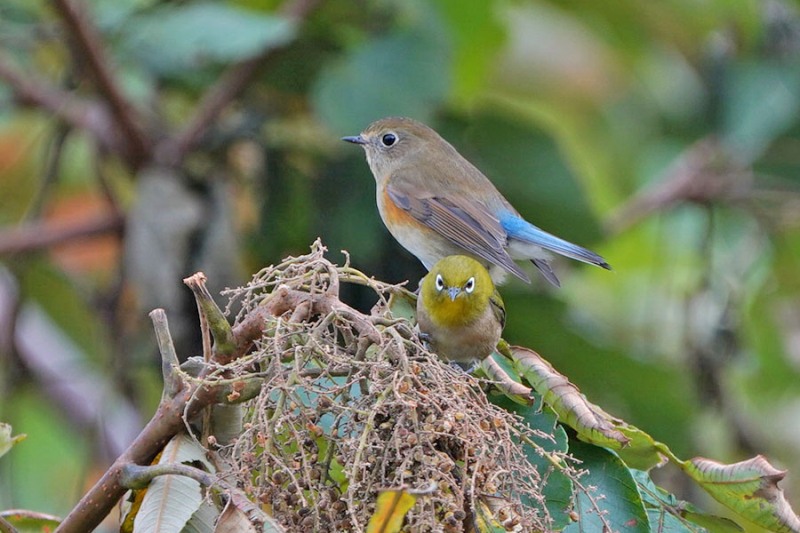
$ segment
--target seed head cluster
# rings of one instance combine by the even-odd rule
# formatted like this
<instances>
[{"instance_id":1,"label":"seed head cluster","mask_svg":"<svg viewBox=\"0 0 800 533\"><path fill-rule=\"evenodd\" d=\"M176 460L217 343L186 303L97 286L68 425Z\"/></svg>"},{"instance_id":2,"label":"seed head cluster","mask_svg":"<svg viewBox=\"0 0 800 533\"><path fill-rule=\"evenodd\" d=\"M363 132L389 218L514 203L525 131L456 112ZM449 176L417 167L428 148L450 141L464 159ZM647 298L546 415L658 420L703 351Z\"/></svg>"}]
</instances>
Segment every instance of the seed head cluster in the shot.
<instances>
[{"instance_id":1,"label":"seed head cluster","mask_svg":"<svg viewBox=\"0 0 800 533\"><path fill-rule=\"evenodd\" d=\"M253 311L279 297L288 302L262 324L264 333L250 354L236 361L234 374L263 376L260 394L246 405L243 433L221 452L240 487L290 531L327 532L364 531L375 510L376 499L381 490L404 489L418 496L415 504L407 515L403 531L468 532L470 524L483 520L502 525L507 531L549 531L551 522L542 493L543 481L554 467L570 473L569 458L547 454L534 444L553 437L528 428L519 417L487 400L488 384L442 362L421 344L409 320L395 316L403 306L402 288L373 280L346 265L337 268L324 257L322 244L315 243L309 255L293 258L259 272L247 286L229 291L232 305L238 306L237 324L247 320ZM341 283L357 283L374 289L377 302L370 314L360 313L338 299ZM540 454L555 464L546 469L534 466L529 454Z\"/></svg>"}]
</instances>

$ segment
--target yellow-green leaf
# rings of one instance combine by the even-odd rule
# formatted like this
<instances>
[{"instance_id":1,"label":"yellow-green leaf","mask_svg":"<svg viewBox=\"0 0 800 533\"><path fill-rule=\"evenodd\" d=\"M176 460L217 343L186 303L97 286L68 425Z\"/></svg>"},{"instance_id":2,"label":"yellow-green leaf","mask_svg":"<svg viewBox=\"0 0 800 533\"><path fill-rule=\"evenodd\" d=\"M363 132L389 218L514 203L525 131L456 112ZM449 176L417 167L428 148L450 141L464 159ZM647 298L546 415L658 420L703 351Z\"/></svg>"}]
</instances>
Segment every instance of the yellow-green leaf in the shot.
<instances>
[{"instance_id":1,"label":"yellow-green leaf","mask_svg":"<svg viewBox=\"0 0 800 533\"><path fill-rule=\"evenodd\" d=\"M412 508L416 501L417 497L403 490L388 490L380 493L377 499L375 512L370 519L366 533L398 533L402 526L406 514Z\"/></svg>"},{"instance_id":2,"label":"yellow-green leaf","mask_svg":"<svg viewBox=\"0 0 800 533\"><path fill-rule=\"evenodd\" d=\"M399 291L390 295L388 305L393 317L398 318L405 318L409 320L415 320L416 314L416 300L413 294L405 291Z\"/></svg>"},{"instance_id":3,"label":"yellow-green leaf","mask_svg":"<svg viewBox=\"0 0 800 533\"><path fill-rule=\"evenodd\" d=\"M0 516L6 523L11 525L16 533L42 533L54 531L60 523L60 518L48 514L26 510L10 510L0 512Z\"/></svg>"},{"instance_id":4,"label":"yellow-green leaf","mask_svg":"<svg viewBox=\"0 0 800 533\"><path fill-rule=\"evenodd\" d=\"M787 472L776 469L761 455L735 464L725 464L703 458L694 458L682 464L684 471L697 482L715 499L751 522L775 532L800 532L800 519L791 508L778 484L785 476Z\"/></svg>"},{"instance_id":5,"label":"yellow-green leaf","mask_svg":"<svg viewBox=\"0 0 800 533\"><path fill-rule=\"evenodd\" d=\"M2 456L10 450L17 443L26 438L25 434L18 435L12 437L12 426L6 423L0 423L0 456Z\"/></svg>"},{"instance_id":6,"label":"yellow-green leaf","mask_svg":"<svg viewBox=\"0 0 800 533\"><path fill-rule=\"evenodd\" d=\"M142 502L148 490L144 489L128 492L120 508L121 518L120 529L120 533L133 533L134 529L134 521L141 507Z\"/></svg>"}]
</instances>

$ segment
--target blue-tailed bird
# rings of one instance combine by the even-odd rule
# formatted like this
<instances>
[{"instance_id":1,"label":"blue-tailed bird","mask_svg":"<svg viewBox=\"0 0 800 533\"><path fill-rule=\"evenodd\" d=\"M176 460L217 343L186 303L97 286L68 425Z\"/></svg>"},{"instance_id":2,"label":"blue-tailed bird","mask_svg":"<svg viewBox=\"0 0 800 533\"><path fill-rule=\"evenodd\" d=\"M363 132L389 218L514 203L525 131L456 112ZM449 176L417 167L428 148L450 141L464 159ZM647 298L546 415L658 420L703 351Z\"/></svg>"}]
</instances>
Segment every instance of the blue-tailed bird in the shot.
<instances>
[{"instance_id":1,"label":"blue-tailed bird","mask_svg":"<svg viewBox=\"0 0 800 533\"><path fill-rule=\"evenodd\" d=\"M546 250L611 270L609 264L596 253L557 237L526 221L484 174L457 152L455 148L429 127L410 118L390 117L373 122L359 135L342 138L364 147L369 166L376 180L378 209L385 225L398 242L418 258L429 271L438 260L450 255L464 254L472 257L488 268L495 282L500 283L508 271L528 283L530 278L513 260L528 258L551 284L559 286L559 281L549 264Z\"/></svg>"}]
</instances>

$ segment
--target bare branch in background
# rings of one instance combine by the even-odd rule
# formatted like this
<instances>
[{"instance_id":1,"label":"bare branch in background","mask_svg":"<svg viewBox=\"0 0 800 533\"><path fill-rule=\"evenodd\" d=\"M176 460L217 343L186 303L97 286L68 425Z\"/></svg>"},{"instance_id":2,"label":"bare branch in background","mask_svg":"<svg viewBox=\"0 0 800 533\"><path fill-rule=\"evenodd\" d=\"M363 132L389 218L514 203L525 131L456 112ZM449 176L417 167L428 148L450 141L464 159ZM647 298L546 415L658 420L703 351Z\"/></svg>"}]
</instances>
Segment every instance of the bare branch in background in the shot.
<instances>
[{"instance_id":1,"label":"bare branch in background","mask_svg":"<svg viewBox=\"0 0 800 533\"><path fill-rule=\"evenodd\" d=\"M111 63L105 53L99 33L88 18L85 6L78 0L54 0L53 5L59 13L88 65L98 85L100 91L109 105L113 117L126 141L125 154L129 163L136 167L149 158L151 143L142 128L140 118L124 94L112 72Z\"/></svg>"},{"instance_id":2,"label":"bare branch in background","mask_svg":"<svg viewBox=\"0 0 800 533\"><path fill-rule=\"evenodd\" d=\"M273 58L281 49L270 46L261 53L232 66L222 75L218 81L205 92L193 115L188 121L187 125L171 140L166 142L163 148L163 152L159 154L159 159L168 164L177 164L192 150L197 146L203 135L224 109L228 105L247 88L269 59ZM282 6L281 13L299 22L306 17L319 2L315 0L293 0Z\"/></svg>"},{"instance_id":3,"label":"bare branch in background","mask_svg":"<svg viewBox=\"0 0 800 533\"><path fill-rule=\"evenodd\" d=\"M69 225L58 224L45 221L0 230L0 255L34 251L52 247L70 242L121 231L125 222L122 216L115 213L110 214L103 214Z\"/></svg>"},{"instance_id":4,"label":"bare branch in background","mask_svg":"<svg viewBox=\"0 0 800 533\"><path fill-rule=\"evenodd\" d=\"M0 57L0 80L4 81L11 89L16 100L22 105L39 108L54 115L75 128L89 132L100 144L111 150L116 150L118 146L118 141L115 130L104 108L96 102L92 102L56 88L48 82L20 73L17 69Z\"/></svg>"}]
</instances>

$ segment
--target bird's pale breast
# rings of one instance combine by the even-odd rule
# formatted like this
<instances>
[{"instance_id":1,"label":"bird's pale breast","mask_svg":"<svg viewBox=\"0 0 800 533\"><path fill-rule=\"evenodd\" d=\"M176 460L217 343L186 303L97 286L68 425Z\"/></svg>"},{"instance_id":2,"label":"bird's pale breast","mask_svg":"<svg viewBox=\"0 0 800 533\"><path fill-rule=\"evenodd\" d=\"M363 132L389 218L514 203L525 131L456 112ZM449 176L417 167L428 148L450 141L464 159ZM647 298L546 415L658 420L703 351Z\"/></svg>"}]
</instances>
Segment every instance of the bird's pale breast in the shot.
<instances>
[{"instance_id":1,"label":"bird's pale breast","mask_svg":"<svg viewBox=\"0 0 800 533\"><path fill-rule=\"evenodd\" d=\"M442 312L437 312L435 318L418 312L418 318L421 330L428 331L431 336L431 345L434 351L446 359L458 361L480 360L490 354L499 340L502 329L500 322L495 318L490 309L486 308L477 318L473 317L467 324L460 320L443 319Z\"/></svg>"}]
</instances>

